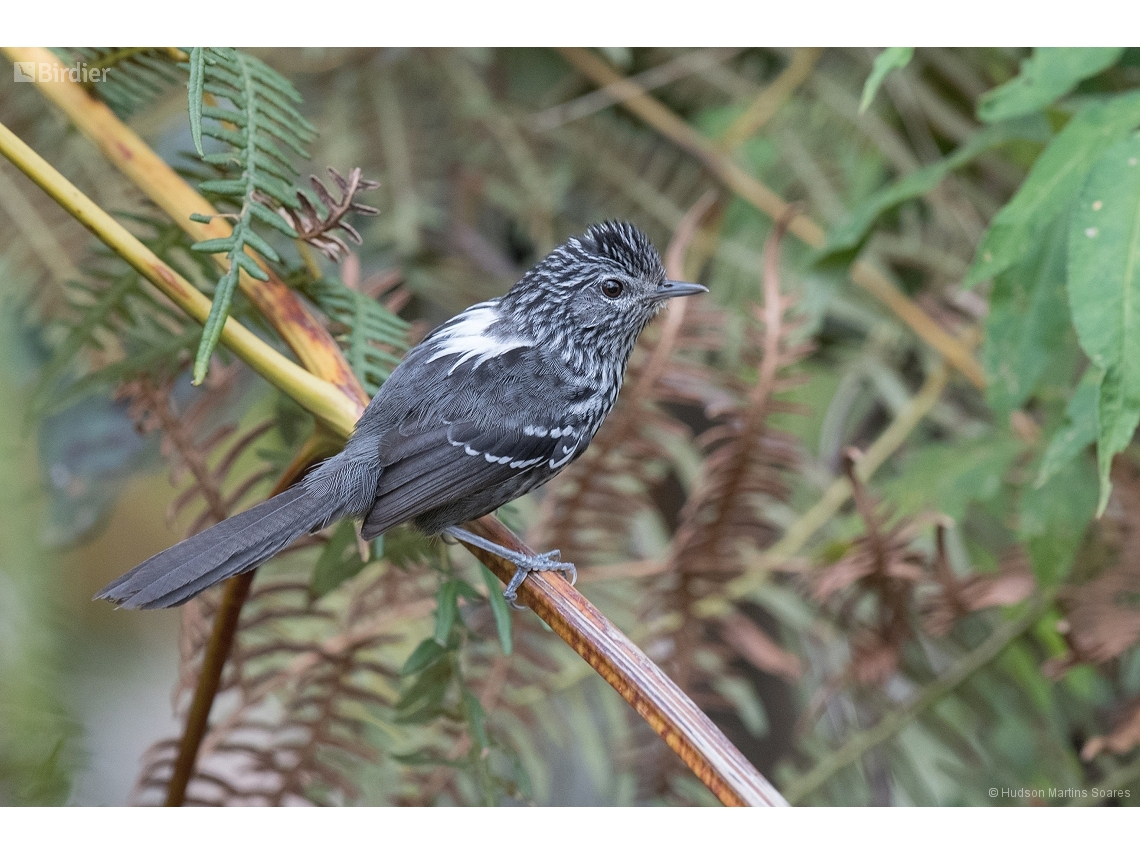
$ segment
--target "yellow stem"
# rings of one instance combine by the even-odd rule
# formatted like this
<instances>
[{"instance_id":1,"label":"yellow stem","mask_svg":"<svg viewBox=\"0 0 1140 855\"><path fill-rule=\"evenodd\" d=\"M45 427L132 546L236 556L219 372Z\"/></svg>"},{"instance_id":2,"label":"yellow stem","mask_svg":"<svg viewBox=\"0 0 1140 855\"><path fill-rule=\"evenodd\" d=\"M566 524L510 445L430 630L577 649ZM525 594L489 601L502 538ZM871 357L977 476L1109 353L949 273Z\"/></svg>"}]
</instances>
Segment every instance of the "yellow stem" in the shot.
<instances>
[{"instance_id":1,"label":"yellow stem","mask_svg":"<svg viewBox=\"0 0 1140 855\"><path fill-rule=\"evenodd\" d=\"M199 323L204 323L210 311L210 300L153 253L123 226L105 212L6 127L0 123L0 152L97 237ZM326 423L343 438L349 435L359 415L358 409L336 386L315 376L275 351L232 318L226 321L221 340L230 350L263 377Z\"/></svg>"},{"instance_id":2,"label":"yellow stem","mask_svg":"<svg viewBox=\"0 0 1140 855\"><path fill-rule=\"evenodd\" d=\"M138 136L107 107L78 84L59 81L37 83L39 90L68 117L85 136L185 232L198 241L229 236L233 228L225 218L216 216L217 210L189 185ZM335 343L320 323L262 261L257 260L270 276L269 281L259 281L241 271L239 285L297 356L303 366L333 383L359 404L358 416L368 398ZM3 48L3 53L14 61L59 62L55 55L43 48ZM213 217L204 224L189 219L193 212ZM214 257L224 269L225 257L220 254Z\"/></svg>"}]
</instances>

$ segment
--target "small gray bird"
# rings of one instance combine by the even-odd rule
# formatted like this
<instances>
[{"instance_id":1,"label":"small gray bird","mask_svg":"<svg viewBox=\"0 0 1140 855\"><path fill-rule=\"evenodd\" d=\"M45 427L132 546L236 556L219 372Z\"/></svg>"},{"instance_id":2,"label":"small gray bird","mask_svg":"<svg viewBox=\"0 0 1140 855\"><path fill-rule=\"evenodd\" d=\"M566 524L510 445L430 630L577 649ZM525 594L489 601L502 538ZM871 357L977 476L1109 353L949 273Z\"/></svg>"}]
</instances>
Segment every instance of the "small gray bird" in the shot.
<instances>
[{"instance_id":1,"label":"small gray bird","mask_svg":"<svg viewBox=\"0 0 1140 855\"><path fill-rule=\"evenodd\" d=\"M553 570L573 574L573 565L561 561L557 550L533 557L505 548L460 528L460 524L483 516L551 479L585 450L615 402L636 338L669 298L705 292L704 286L668 280L656 249L639 229L627 223L605 222L557 247L502 297L475 305L438 327L406 355L364 411L343 451L314 468L299 484L146 560L95 595L129 608L161 608L180 605L215 583L259 566L304 533L316 532L343 516L363 517L362 536L369 540L408 520L427 534L443 533L512 561L518 569L503 595L511 604L528 572Z\"/></svg>"}]
</instances>

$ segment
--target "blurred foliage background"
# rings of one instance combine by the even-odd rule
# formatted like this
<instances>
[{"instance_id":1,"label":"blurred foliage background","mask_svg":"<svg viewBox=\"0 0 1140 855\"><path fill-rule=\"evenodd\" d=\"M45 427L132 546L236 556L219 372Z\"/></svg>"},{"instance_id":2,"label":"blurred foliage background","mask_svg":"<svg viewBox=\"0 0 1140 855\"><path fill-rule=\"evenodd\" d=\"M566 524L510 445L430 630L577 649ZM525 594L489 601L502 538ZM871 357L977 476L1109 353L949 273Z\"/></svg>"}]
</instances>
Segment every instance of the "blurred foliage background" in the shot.
<instances>
[{"instance_id":1,"label":"blurred foliage background","mask_svg":"<svg viewBox=\"0 0 1140 855\"><path fill-rule=\"evenodd\" d=\"M107 81L88 88L244 230L215 253L258 252L324 316L371 394L408 344L463 307L501 293L559 241L602 219L631 219L664 247L687 246L686 272L712 293L654 326L637 349L621 400L587 456L545 489L502 510L502 519L536 547L558 548L581 569L580 588L694 698L792 802L820 804L1138 803L1140 733L1140 460L1130 442L1139 417L1140 291L1140 51L1129 49L640 49L254 50L208 57L200 140L187 117L188 56L172 50L57 50L60 62L110 68ZM105 583L191 530L263 496L311 431L311 418L221 350L200 349L201 327L187 322L8 163L0 161L0 229L3 509L0 530L0 803L16 804L160 802L217 596L208 594L176 613L116 612L89 599ZM305 541L258 573L188 799L197 803L540 804L708 804L714 800L616 694L531 614L505 615L493 580L466 553L399 531L362 551L348 523ZM0 120L204 291L276 346L275 336L219 270L31 86L5 79ZM378 215L346 214L362 241L337 247L289 239L337 207L330 167L380 183L354 197ZM800 211L778 248L778 303L763 297L765 245L787 201ZM263 99L265 146L243 144L247 99ZM247 184L251 156L264 157L275 183ZM264 93L237 90L241 70L257 69ZM315 201L309 220L294 195L299 186ZM206 383L189 383L196 353ZM309 172L333 192L318 199Z\"/></svg>"}]
</instances>

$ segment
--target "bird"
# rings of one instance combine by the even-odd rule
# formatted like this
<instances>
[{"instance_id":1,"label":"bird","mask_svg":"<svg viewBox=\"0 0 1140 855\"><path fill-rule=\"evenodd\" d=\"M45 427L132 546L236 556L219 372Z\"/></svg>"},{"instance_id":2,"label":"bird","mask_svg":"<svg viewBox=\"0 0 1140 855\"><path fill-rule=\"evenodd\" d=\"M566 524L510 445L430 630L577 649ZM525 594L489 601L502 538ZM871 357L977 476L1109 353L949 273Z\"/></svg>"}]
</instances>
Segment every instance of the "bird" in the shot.
<instances>
[{"instance_id":1,"label":"bird","mask_svg":"<svg viewBox=\"0 0 1140 855\"><path fill-rule=\"evenodd\" d=\"M220 581L256 568L300 536L319 531L343 517L361 518L361 536L369 541L397 525L410 522L427 535L446 535L511 561L517 569L503 595L515 607L518 589L529 572L556 571L574 579L576 569L555 550L534 556L503 547L460 527L541 486L582 455L616 401L635 341L669 299L708 291L703 285L668 279L658 251L642 231L628 222L606 220L557 246L502 296L473 305L435 329L405 355L364 410L343 450L314 467L294 486L155 555L107 585L94 596L122 607L145 609L179 606Z\"/></svg>"}]
</instances>

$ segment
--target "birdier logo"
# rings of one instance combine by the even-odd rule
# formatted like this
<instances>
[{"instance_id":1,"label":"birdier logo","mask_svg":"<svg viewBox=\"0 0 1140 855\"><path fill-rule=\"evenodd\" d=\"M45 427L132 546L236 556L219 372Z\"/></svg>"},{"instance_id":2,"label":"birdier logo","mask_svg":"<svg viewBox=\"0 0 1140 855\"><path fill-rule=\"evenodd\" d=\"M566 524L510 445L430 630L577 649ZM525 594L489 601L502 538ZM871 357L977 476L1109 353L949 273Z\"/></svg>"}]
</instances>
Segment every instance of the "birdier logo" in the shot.
<instances>
[{"instance_id":1,"label":"birdier logo","mask_svg":"<svg viewBox=\"0 0 1140 855\"><path fill-rule=\"evenodd\" d=\"M15 61L13 65L14 75L14 82L49 83L71 82L76 83L97 83L106 82L108 69L93 67L84 62L78 61L71 66L64 66L57 62Z\"/></svg>"}]
</instances>

